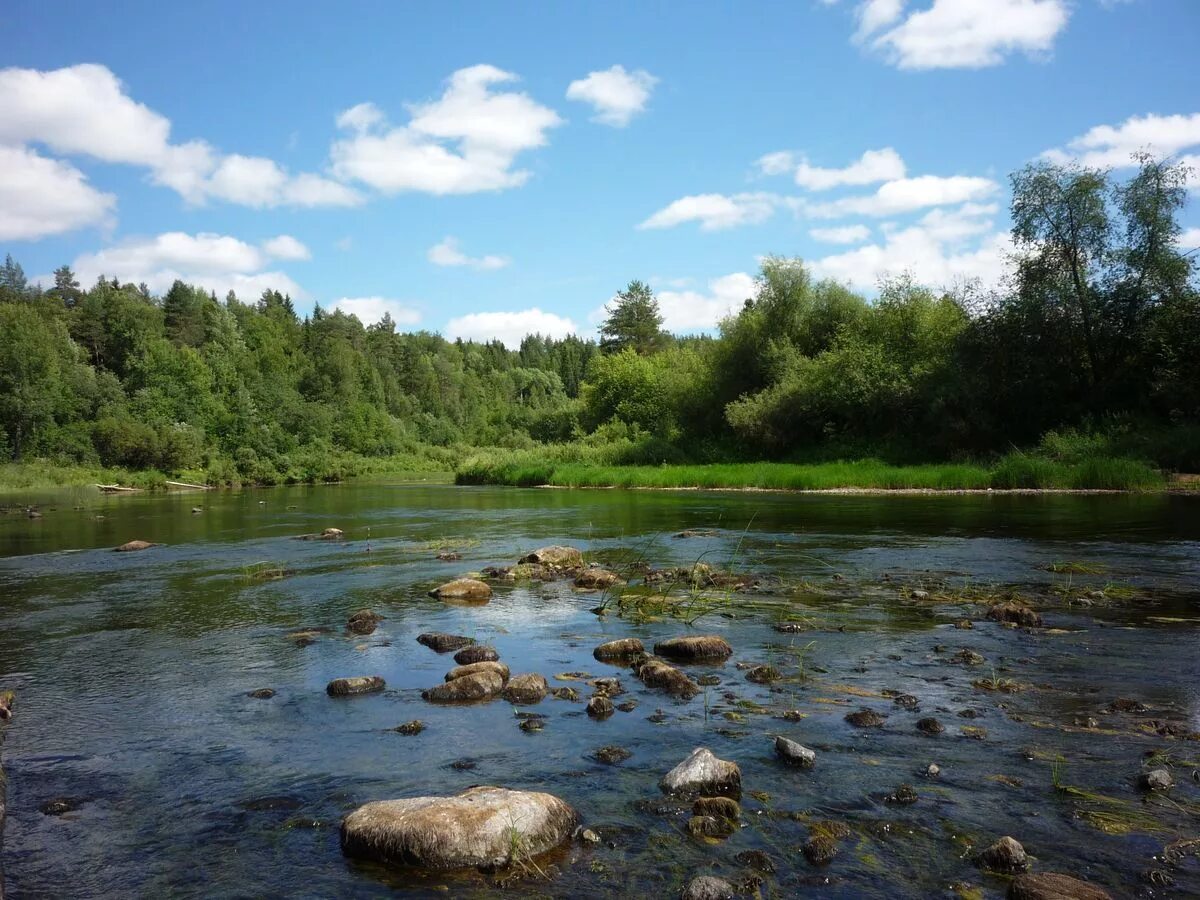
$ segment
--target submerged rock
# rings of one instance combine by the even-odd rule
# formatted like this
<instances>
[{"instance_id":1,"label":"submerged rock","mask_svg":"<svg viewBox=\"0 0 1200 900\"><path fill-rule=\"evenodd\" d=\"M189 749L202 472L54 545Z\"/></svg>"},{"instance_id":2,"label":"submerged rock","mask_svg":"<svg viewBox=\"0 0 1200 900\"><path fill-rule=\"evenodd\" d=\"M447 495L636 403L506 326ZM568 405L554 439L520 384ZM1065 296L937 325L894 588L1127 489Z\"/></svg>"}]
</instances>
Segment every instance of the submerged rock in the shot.
<instances>
[{"instance_id":1,"label":"submerged rock","mask_svg":"<svg viewBox=\"0 0 1200 900\"><path fill-rule=\"evenodd\" d=\"M910 805L914 804L919 800L919 796L914 788L910 785L906 784L901 784L895 791L884 798L886 803L898 805Z\"/></svg>"},{"instance_id":2,"label":"submerged rock","mask_svg":"<svg viewBox=\"0 0 1200 900\"><path fill-rule=\"evenodd\" d=\"M986 662L986 658L974 650L967 648L963 648L954 655L953 661L966 665L972 666L981 665Z\"/></svg>"},{"instance_id":3,"label":"submerged rock","mask_svg":"<svg viewBox=\"0 0 1200 900\"><path fill-rule=\"evenodd\" d=\"M552 545L538 549L520 559L520 563L566 568L583 567L583 559L581 551L569 546Z\"/></svg>"},{"instance_id":4,"label":"submerged rock","mask_svg":"<svg viewBox=\"0 0 1200 900\"><path fill-rule=\"evenodd\" d=\"M752 668L747 672L746 676L747 680L754 683L765 684L773 683L782 679L782 673L775 667L771 665L760 665Z\"/></svg>"},{"instance_id":5,"label":"submerged rock","mask_svg":"<svg viewBox=\"0 0 1200 900\"><path fill-rule=\"evenodd\" d=\"M642 640L635 638L626 638L606 642L596 647L593 651L593 657L599 661L622 660L645 652Z\"/></svg>"},{"instance_id":6,"label":"submerged rock","mask_svg":"<svg viewBox=\"0 0 1200 900\"><path fill-rule=\"evenodd\" d=\"M443 653L461 649L475 643L474 639L469 637L436 632L420 634L417 638L418 642L439 653Z\"/></svg>"},{"instance_id":7,"label":"submerged rock","mask_svg":"<svg viewBox=\"0 0 1200 900\"><path fill-rule=\"evenodd\" d=\"M775 751L778 757L789 764L805 769L810 769L814 767L816 759L816 752L796 742L782 736L777 736L775 742Z\"/></svg>"},{"instance_id":8,"label":"submerged rock","mask_svg":"<svg viewBox=\"0 0 1200 900\"><path fill-rule=\"evenodd\" d=\"M765 874L773 874L776 870L775 864L767 854L760 850L746 850L735 855L734 860L739 864Z\"/></svg>"},{"instance_id":9,"label":"submerged rock","mask_svg":"<svg viewBox=\"0 0 1200 900\"><path fill-rule=\"evenodd\" d=\"M113 549L117 552L133 552L148 549L157 546L153 543L142 540L132 540Z\"/></svg>"},{"instance_id":10,"label":"submerged rock","mask_svg":"<svg viewBox=\"0 0 1200 900\"><path fill-rule=\"evenodd\" d=\"M837 840L829 834L821 833L812 835L802 846L802 853L811 864L818 866L827 865L837 854L839 850Z\"/></svg>"},{"instance_id":11,"label":"submerged rock","mask_svg":"<svg viewBox=\"0 0 1200 900\"><path fill-rule=\"evenodd\" d=\"M686 885L681 896L683 900L733 900L737 892L731 883L721 878L714 876L705 875L694 878Z\"/></svg>"},{"instance_id":12,"label":"submerged rock","mask_svg":"<svg viewBox=\"0 0 1200 900\"><path fill-rule=\"evenodd\" d=\"M368 803L348 815L341 824L341 848L346 855L430 869L505 866L538 856L568 841L580 819L570 805L550 794L509 790L491 786L478 786L451 797L430 796Z\"/></svg>"},{"instance_id":13,"label":"submerged rock","mask_svg":"<svg viewBox=\"0 0 1200 900\"><path fill-rule=\"evenodd\" d=\"M334 679L328 683L326 690L328 695L336 697L351 696L382 691L386 685L385 680L379 676L357 676L351 677Z\"/></svg>"},{"instance_id":14,"label":"submerged rock","mask_svg":"<svg viewBox=\"0 0 1200 900\"><path fill-rule=\"evenodd\" d=\"M638 676L648 687L663 689L674 696L689 700L700 692L700 687L679 669L661 660L652 657L640 664L635 671Z\"/></svg>"},{"instance_id":15,"label":"submerged rock","mask_svg":"<svg viewBox=\"0 0 1200 900\"><path fill-rule=\"evenodd\" d=\"M592 753L592 757L598 761L610 765L614 765L629 759L632 755L631 751L619 746L612 745L608 745L598 749Z\"/></svg>"},{"instance_id":16,"label":"submerged rock","mask_svg":"<svg viewBox=\"0 0 1200 900\"><path fill-rule=\"evenodd\" d=\"M421 720L414 720L397 726L393 730L401 735L412 736L419 734L426 727Z\"/></svg>"},{"instance_id":17,"label":"submerged rock","mask_svg":"<svg viewBox=\"0 0 1200 900\"><path fill-rule=\"evenodd\" d=\"M978 861L982 868L1000 873L1011 874L1025 871L1029 865L1027 855L1022 845L1011 836L1004 836L980 853Z\"/></svg>"},{"instance_id":18,"label":"submerged rock","mask_svg":"<svg viewBox=\"0 0 1200 900\"><path fill-rule=\"evenodd\" d=\"M944 725L934 717L927 717L919 720L916 724L916 729L921 732L928 735L937 735L943 733L945 729Z\"/></svg>"},{"instance_id":19,"label":"submerged rock","mask_svg":"<svg viewBox=\"0 0 1200 900\"><path fill-rule=\"evenodd\" d=\"M368 635L373 632L384 617L368 609L363 609L353 614L348 620L347 627L350 632L359 635Z\"/></svg>"},{"instance_id":20,"label":"submerged rock","mask_svg":"<svg viewBox=\"0 0 1200 900\"><path fill-rule=\"evenodd\" d=\"M453 668L444 676L444 680L448 682L482 672L493 672L500 676L502 683L508 683L510 676L509 666L497 661L483 661L476 663L471 663Z\"/></svg>"},{"instance_id":21,"label":"submerged rock","mask_svg":"<svg viewBox=\"0 0 1200 900\"><path fill-rule=\"evenodd\" d=\"M854 727L863 728L881 728L884 724L887 717L869 709L864 708L857 711L850 713L845 716L845 721Z\"/></svg>"},{"instance_id":22,"label":"submerged rock","mask_svg":"<svg viewBox=\"0 0 1200 900\"><path fill-rule=\"evenodd\" d=\"M270 699L274 697L276 692L270 688L260 688L248 692L247 696L253 699Z\"/></svg>"},{"instance_id":23,"label":"submerged rock","mask_svg":"<svg viewBox=\"0 0 1200 900\"><path fill-rule=\"evenodd\" d=\"M737 822L740 818L741 808L737 801L731 798L718 796L719 797L700 797L694 802L692 810L694 816L704 816Z\"/></svg>"},{"instance_id":24,"label":"submerged rock","mask_svg":"<svg viewBox=\"0 0 1200 900\"><path fill-rule=\"evenodd\" d=\"M1159 768L1143 774L1139 777L1139 785L1144 789L1150 791L1166 791L1173 787L1173 780L1169 771L1165 769Z\"/></svg>"},{"instance_id":25,"label":"submerged rock","mask_svg":"<svg viewBox=\"0 0 1200 900\"><path fill-rule=\"evenodd\" d=\"M545 678L541 674L531 673L514 676L508 682L503 692L504 699L513 704L535 704L540 702L549 694L549 687Z\"/></svg>"},{"instance_id":26,"label":"submerged rock","mask_svg":"<svg viewBox=\"0 0 1200 900\"><path fill-rule=\"evenodd\" d=\"M733 649L725 639L716 635L690 635L666 639L655 644L654 651L657 655L686 661L701 660L723 660L732 655Z\"/></svg>"},{"instance_id":27,"label":"submerged rock","mask_svg":"<svg viewBox=\"0 0 1200 900\"><path fill-rule=\"evenodd\" d=\"M591 686L595 689L596 694L611 697L619 696L625 693L623 688L619 679L615 677L604 677L595 679L589 682Z\"/></svg>"},{"instance_id":28,"label":"submerged rock","mask_svg":"<svg viewBox=\"0 0 1200 900\"><path fill-rule=\"evenodd\" d=\"M441 551L436 554L435 557L438 561L443 561L445 562L461 560L462 557L460 553L453 551Z\"/></svg>"},{"instance_id":29,"label":"submerged rock","mask_svg":"<svg viewBox=\"0 0 1200 900\"><path fill-rule=\"evenodd\" d=\"M575 580L575 585L582 588L597 589L606 589L621 582L620 577L614 572L602 568L590 567L581 571Z\"/></svg>"},{"instance_id":30,"label":"submerged rock","mask_svg":"<svg viewBox=\"0 0 1200 900\"><path fill-rule=\"evenodd\" d=\"M504 681L497 671L479 671L478 672L451 680L422 692L422 698L431 703L453 703L489 700L499 695L504 688Z\"/></svg>"},{"instance_id":31,"label":"submerged rock","mask_svg":"<svg viewBox=\"0 0 1200 900\"><path fill-rule=\"evenodd\" d=\"M610 698L606 695L601 694L592 697L588 702L586 709L587 715L590 717L603 720L614 714L614 706Z\"/></svg>"},{"instance_id":32,"label":"submerged rock","mask_svg":"<svg viewBox=\"0 0 1200 900\"><path fill-rule=\"evenodd\" d=\"M1035 611L1027 607L1011 601L1007 601L992 606L987 613L988 618L994 621L1013 624L1023 627L1041 627L1043 623L1042 617Z\"/></svg>"},{"instance_id":33,"label":"submerged rock","mask_svg":"<svg viewBox=\"0 0 1200 900\"><path fill-rule=\"evenodd\" d=\"M489 646L481 644L473 644L458 651L454 657L455 662L461 665L467 665L475 663L500 660L496 650Z\"/></svg>"},{"instance_id":34,"label":"submerged rock","mask_svg":"<svg viewBox=\"0 0 1200 900\"><path fill-rule=\"evenodd\" d=\"M737 827L736 822L726 819L717 818L705 815L695 815L687 822L687 830L692 836L710 838L723 838L733 834Z\"/></svg>"},{"instance_id":35,"label":"submerged rock","mask_svg":"<svg viewBox=\"0 0 1200 900\"><path fill-rule=\"evenodd\" d=\"M12 711L16 701L16 694L12 691L0 691L0 721L8 721L13 715Z\"/></svg>"},{"instance_id":36,"label":"submerged rock","mask_svg":"<svg viewBox=\"0 0 1200 900\"><path fill-rule=\"evenodd\" d=\"M564 700L571 702L578 702L580 698L578 690L572 687L566 686L551 689L550 693L555 699Z\"/></svg>"},{"instance_id":37,"label":"submerged rock","mask_svg":"<svg viewBox=\"0 0 1200 900\"><path fill-rule=\"evenodd\" d=\"M1073 877L1057 873L1022 874L1012 881L1007 894L1008 900L1112 900L1111 895L1099 887Z\"/></svg>"},{"instance_id":38,"label":"submerged rock","mask_svg":"<svg viewBox=\"0 0 1200 900\"><path fill-rule=\"evenodd\" d=\"M74 811L82 805L83 801L77 798L58 797L44 802L37 807L41 813L48 816L60 816Z\"/></svg>"},{"instance_id":39,"label":"submerged rock","mask_svg":"<svg viewBox=\"0 0 1200 900\"><path fill-rule=\"evenodd\" d=\"M741 787L741 771L736 763L719 759L708 748L696 748L691 754L663 777L660 782L660 788L667 794L691 794L739 795Z\"/></svg>"},{"instance_id":40,"label":"submerged rock","mask_svg":"<svg viewBox=\"0 0 1200 900\"><path fill-rule=\"evenodd\" d=\"M492 596L492 588L484 582L473 578L458 578L430 591L430 596L444 600L454 600L468 602L488 602Z\"/></svg>"}]
</instances>

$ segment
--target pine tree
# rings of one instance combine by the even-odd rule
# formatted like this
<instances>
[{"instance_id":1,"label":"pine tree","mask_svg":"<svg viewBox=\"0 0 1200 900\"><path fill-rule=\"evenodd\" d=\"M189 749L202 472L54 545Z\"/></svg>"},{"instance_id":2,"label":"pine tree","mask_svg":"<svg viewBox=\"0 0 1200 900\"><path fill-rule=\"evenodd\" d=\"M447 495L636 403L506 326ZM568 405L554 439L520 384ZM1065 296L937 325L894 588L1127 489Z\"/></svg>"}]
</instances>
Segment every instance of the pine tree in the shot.
<instances>
[{"instance_id":1,"label":"pine tree","mask_svg":"<svg viewBox=\"0 0 1200 900\"><path fill-rule=\"evenodd\" d=\"M608 316L600 329L601 338L600 347L603 353L615 353L631 346L639 354L646 355L660 348L664 344L665 335L661 328L663 320L657 302L650 287L641 281L634 280L622 291L617 294L608 310Z\"/></svg>"}]
</instances>

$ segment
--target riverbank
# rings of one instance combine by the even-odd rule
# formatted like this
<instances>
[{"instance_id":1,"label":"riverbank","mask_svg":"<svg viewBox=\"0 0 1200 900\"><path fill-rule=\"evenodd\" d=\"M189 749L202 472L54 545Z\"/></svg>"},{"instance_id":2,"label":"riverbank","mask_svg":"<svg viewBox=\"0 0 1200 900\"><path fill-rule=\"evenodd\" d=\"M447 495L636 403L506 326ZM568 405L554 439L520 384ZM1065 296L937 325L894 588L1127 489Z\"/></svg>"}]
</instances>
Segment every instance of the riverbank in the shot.
<instances>
[{"instance_id":1,"label":"riverbank","mask_svg":"<svg viewBox=\"0 0 1200 900\"><path fill-rule=\"evenodd\" d=\"M509 453L500 455L479 455L468 460L456 473L456 483L584 488L683 489L897 492L982 492L1001 490L1042 491L1158 491L1168 489L1168 477L1144 463L1127 459L1095 458L1068 463L1022 454L1009 454L993 464L938 464L895 466L876 460L806 464L772 463L742 463L699 465L615 466L545 462L528 455Z\"/></svg>"}]
</instances>

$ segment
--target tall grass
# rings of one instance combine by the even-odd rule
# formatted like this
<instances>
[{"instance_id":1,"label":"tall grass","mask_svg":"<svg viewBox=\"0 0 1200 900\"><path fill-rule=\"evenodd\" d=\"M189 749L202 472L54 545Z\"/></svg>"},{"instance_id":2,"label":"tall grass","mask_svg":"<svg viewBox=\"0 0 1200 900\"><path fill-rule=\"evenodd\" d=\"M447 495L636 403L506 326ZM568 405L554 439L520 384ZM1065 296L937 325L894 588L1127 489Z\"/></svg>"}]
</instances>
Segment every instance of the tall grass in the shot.
<instances>
[{"instance_id":1,"label":"tall grass","mask_svg":"<svg viewBox=\"0 0 1200 900\"><path fill-rule=\"evenodd\" d=\"M704 465L616 465L540 458L535 451L504 451L473 456L456 473L457 484L551 485L569 487L674 488L811 490L858 489L897 490L1073 489L1150 490L1163 488L1164 477L1143 463L1125 459L1089 458L1073 464L1013 453L991 466L958 463L898 466L872 459L803 465L783 463L719 463Z\"/></svg>"}]
</instances>

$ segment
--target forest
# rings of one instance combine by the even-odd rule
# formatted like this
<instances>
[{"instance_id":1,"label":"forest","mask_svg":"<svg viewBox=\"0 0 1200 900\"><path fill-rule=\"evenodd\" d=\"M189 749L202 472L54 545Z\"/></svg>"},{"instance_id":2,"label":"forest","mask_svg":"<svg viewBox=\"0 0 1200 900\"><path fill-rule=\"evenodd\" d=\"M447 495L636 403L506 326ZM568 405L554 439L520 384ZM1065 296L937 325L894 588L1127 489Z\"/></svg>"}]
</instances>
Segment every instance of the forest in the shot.
<instances>
[{"instance_id":1,"label":"forest","mask_svg":"<svg viewBox=\"0 0 1200 900\"><path fill-rule=\"evenodd\" d=\"M452 342L430 332L401 333L390 319L366 326L353 316L317 308L302 318L289 297L271 290L256 298L223 297L177 281L163 296L104 277L85 289L64 265L49 286L32 284L10 254L0 272L0 452L8 472L112 469L132 483L152 484L170 475L221 485L337 480L370 472L466 470L479 480L512 459L628 465L877 460L890 465L991 460L1016 452L1049 459L1122 458L1177 472L1200 469L1200 296L1195 249L1179 245L1190 173L1179 164L1146 156L1133 176L1121 181L1108 172L1036 162L1011 176L1014 257L1003 285L935 290L904 276L885 282L871 298L811 275L801 259L768 257L762 264L755 291L712 337L665 334L651 287L635 280L613 298L599 338L527 336L516 351L499 343Z\"/></svg>"}]
</instances>

